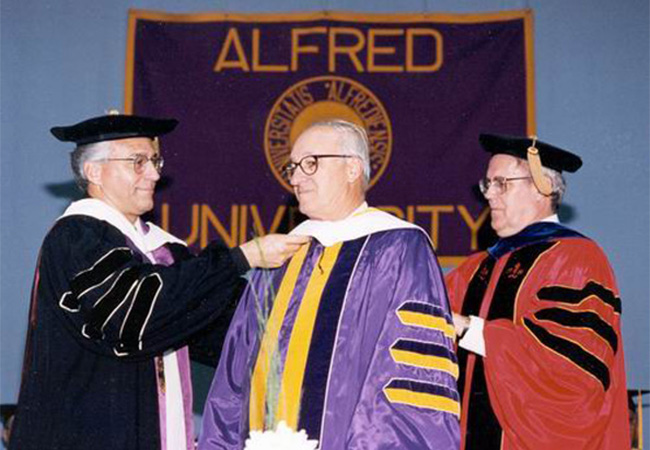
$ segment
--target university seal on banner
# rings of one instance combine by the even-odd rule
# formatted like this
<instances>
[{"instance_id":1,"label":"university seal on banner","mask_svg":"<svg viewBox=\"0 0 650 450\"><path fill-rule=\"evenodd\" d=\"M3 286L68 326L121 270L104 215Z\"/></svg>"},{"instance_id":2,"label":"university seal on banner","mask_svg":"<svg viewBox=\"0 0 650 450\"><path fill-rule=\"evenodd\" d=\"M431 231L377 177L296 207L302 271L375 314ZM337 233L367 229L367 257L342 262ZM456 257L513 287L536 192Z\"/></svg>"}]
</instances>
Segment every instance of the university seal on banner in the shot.
<instances>
[{"instance_id":1,"label":"university seal on banner","mask_svg":"<svg viewBox=\"0 0 650 450\"><path fill-rule=\"evenodd\" d=\"M264 143L265 155L275 177L285 189L291 192L291 187L283 172L283 168L289 160L290 152L293 144L302 131L315 122L331 119L340 119L352 122L364 128L368 135L370 150L371 176L369 187L373 186L379 179L386 168L390 158L392 147L392 131L388 114L379 99L366 87L352 79L336 76L319 76L298 82L285 91L276 101L267 119L264 134Z\"/></svg>"}]
</instances>

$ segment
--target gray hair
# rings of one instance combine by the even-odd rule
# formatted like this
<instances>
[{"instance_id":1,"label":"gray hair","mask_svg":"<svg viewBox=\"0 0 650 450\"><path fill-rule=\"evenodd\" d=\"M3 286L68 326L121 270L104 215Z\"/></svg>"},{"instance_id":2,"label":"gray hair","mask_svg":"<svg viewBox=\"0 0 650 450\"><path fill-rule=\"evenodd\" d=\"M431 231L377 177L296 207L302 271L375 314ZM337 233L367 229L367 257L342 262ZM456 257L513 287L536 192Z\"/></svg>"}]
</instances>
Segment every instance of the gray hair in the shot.
<instances>
[{"instance_id":1,"label":"gray hair","mask_svg":"<svg viewBox=\"0 0 650 450\"><path fill-rule=\"evenodd\" d=\"M70 162L76 184L84 192L86 192L88 187L89 182L84 171L84 164L87 162L98 161L109 158L112 146L109 140L100 142L77 146L70 154Z\"/></svg>"},{"instance_id":2,"label":"gray hair","mask_svg":"<svg viewBox=\"0 0 650 450\"><path fill-rule=\"evenodd\" d=\"M351 122L338 119L333 119L316 122L309 126L308 129L319 127L326 127L332 129L340 134L341 138L341 146L345 154L357 156L361 160L363 167L363 181L364 191L367 187L370 179L370 174L371 170L370 166L369 143L366 131L361 127Z\"/></svg>"},{"instance_id":3,"label":"gray hair","mask_svg":"<svg viewBox=\"0 0 650 450\"><path fill-rule=\"evenodd\" d=\"M551 180L552 186L552 191L550 195L551 199L551 205L554 212L558 212L557 211L562 200L566 190L566 182L563 176L560 172L546 167L542 167L542 174L546 176Z\"/></svg>"},{"instance_id":4,"label":"gray hair","mask_svg":"<svg viewBox=\"0 0 650 450\"><path fill-rule=\"evenodd\" d=\"M566 190L566 182L562 174L558 171L542 166L542 174L549 178L552 184L552 190L550 195L551 201L551 205L553 212L557 212ZM526 159L516 158L518 162L518 165L525 165L527 170L530 172L530 167Z\"/></svg>"}]
</instances>

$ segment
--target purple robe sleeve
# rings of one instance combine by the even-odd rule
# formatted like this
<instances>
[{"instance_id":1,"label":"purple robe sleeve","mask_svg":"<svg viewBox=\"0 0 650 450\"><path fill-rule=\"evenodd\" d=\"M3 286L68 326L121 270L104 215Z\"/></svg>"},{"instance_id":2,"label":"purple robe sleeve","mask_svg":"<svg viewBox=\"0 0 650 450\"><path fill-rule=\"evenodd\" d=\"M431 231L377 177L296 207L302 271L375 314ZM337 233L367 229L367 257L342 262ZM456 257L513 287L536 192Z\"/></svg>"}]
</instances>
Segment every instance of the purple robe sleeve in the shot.
<instances>
[{"instance_id":1,"label":"purple robe sleeve","mask_svg":"<svg viewBox=\"0 0 650 450\"><path fill-rule=\"evenodd\" d=\"M345 449L458 449L460 444L458 413L459 398L456 385L457 367L452 330L452 321L442 274L433 251L425 235L419 232L396 233L399 238L384 254L376 257L371 281L366 287L373 317L383 323L377 340L370 343L362 350L372 354L346 439Z\"/></svg>"}]
</instances>

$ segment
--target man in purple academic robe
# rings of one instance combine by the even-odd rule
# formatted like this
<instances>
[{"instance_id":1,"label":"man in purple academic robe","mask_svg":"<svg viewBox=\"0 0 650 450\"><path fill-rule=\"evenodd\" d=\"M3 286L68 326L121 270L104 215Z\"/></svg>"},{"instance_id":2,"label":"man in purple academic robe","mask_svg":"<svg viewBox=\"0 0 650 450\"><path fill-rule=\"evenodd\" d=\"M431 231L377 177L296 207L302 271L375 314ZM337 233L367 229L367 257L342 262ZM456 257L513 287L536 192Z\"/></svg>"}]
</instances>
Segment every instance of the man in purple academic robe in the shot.
<instances>
[{"instance_id":1,"label":"man in purple academic robe","mask_svg":"<svg viewBox=\"0 0 650 450\"><path fill-rule=\"evenodd\" d=\"M305 430L310 439L318 439L321 449L457 449L459 445L459 397L456 385L458 369L454 348L454 330L441 271L427 235L419 228L365 204L369 167L367 136L361 128L342 120L314 124L297 139L286 171L303 213L310 218L292 232L314 238L280 269L255 271L239 305L225 341L220 361L206 405L199 449L242 449L251 431L272 429L283 420L294 430Z\"/></svg>"}]
</instances>

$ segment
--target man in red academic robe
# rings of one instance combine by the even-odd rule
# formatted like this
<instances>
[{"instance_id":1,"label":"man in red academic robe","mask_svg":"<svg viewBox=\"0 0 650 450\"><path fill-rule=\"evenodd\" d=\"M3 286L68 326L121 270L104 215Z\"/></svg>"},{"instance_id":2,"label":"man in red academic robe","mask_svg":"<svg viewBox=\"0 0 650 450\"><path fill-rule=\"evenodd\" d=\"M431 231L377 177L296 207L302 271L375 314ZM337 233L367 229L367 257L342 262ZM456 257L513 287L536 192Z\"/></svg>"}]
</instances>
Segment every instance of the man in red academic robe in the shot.
<instances>
[{"instance_id":1,"label":"man in red academic robe","mask_svg":"<svg viewBox=\"0 0 650 450\"><path fill-rule=\"evenodd\" d=\"M629 436L623 346L620 325L621 303L613 272L603 252L595 242L575 231L560 225L556 212L565 189L562 171L575 172L583 163L578 156L540 141L517 137L483 134L480 138L481 147L492 154L486 174L479 186L491 209L491 224L500 240L486 251L474 255L446 277L459 342L458 354L460 369L459 388L462 398L461 419L462 449L629 449Z\"/></svg>"}]
</instances>

